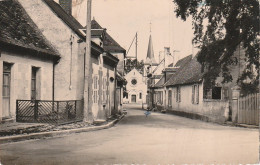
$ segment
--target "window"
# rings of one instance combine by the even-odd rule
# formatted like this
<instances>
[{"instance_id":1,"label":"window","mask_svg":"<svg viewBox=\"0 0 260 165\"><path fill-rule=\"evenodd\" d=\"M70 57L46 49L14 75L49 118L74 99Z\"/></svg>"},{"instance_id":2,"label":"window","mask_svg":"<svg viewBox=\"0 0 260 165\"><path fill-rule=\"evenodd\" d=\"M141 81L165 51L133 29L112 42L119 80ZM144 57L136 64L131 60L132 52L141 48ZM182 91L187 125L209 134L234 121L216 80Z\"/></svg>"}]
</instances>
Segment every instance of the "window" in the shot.
<instances>
[{"instance_id":1,"label":"window","mask_svg":"<svg viewBox=\"0 0 260 165\"><path fill-rule=\"evenodd\" d=\"M221 87L215 87L213 88L212 89L212 99L221 99Z\"/></svg>"},{"instance_id":2,"label":"window","mask_svg":"<svg viewBox=\"0 0 260 165\"><path fill-rule=\"evenodd\" d=\"M136 79L132 79L131 83L133 84L131 85L136 85L137 84L137 80Z\"/></svg>"},{"instance_id":3,"label":"window","mask_svg":"<svg viewBox=\"0 0 260 165\"><path fill-rule=\"evenodd\" d=\"M98 76L96 75L94 75L93 83L94 87L93 94L93 103L97 103L98 101Z\"/></svg>"},{"instance_id":4,"label":"window","mask_svg":"<svg viewBox=\"0 0 260 165\"><path fill-rule=\"evenodd\" d=\"M180 87L179 85L176 89L176 102L181 102L181 92Z\"/></svg>"},{"instance_id":5,"label":"window","mask_svg":"<svg viewBox=\"0 0 260 165\"><path fill-rule=\"evenodd\" d=\"M157 94L157 103L162 105L163 103L163 92L162 91L158 91Z\"/></svg>"},{"instance_id":6,"label":"window","mask_svg":"<svg viewBox=\"0 0 260 165\"><path fill-rule=\"evenodd\" d=\"M32 67L31 78L31 100L36 100L37 90L37 74L38 68L34 67Z\"/></svg>"},{"instance_id":7,"label":"window","mask_svg":"<svg viewBox=\"0 0 260 165\"><path fill-rule=\"evenodd\" d=\"M193 85L192 88L192 104L199 104L199 85Z\"/></svg>"},{"instance_id":8,"label":"window","mask_svg":"<svg viewBox=\"0 0 260 165\"><path fill-rule=\"evenodd\" d=\"M139 93L139 99L142 99L142 93Z\"/></svg>"},{"instance_id":9,"label":"window","mask_svg":"<svg viewBox=\"0 0 260 165\"><path fill-rule=\"evenodd\" d=\"M168 106L171 107L172 107L172 91L170 89L168 92Z\"/></svg>"},{"instance_id":10,"label":"window","mask_svg":"<svg viewBox=\"0 0 260 165\"><path fill-rule=\"evenodd\" d=\"M204 91L204 98L207 99L214 99L218 100L223 99L228 99L228 88L222 87L224 88L220 87L213 87L211 88L206 88Z\"/></svg>"},{"instance_id":11,"label":"window","mask_svg":"<svg viewBox=\"0 0 260 165\"><path fill-rule=\"evenodd\" d=\"M107 95L107 79L105 78L103 78L103 103L106 103Z\"/></svg>"}]
</instances>

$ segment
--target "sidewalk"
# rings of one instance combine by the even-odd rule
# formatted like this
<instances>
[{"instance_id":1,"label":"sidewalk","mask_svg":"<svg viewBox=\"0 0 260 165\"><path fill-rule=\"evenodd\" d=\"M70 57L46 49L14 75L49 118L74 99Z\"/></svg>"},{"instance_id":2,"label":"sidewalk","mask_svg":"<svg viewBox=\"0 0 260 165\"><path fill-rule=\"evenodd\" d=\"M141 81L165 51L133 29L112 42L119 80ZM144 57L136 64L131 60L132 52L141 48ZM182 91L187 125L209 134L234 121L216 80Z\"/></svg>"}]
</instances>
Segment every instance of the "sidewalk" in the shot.
<instances>
[{"instance_id":1,"label":"sidewalk","mask_svg":"<svg viewBox=\"0 0 260 165\"><path fill-rule=\"evenodd\" d=\"M37 139L45 137L50 137L58 135L74 133L93 131L103 129L109 128L116 124L116 123L124 117L124 115L114 117L108 120L109 121L96 122L96 124L91 124L83 122L80 122L63 125L53 125L49 124L33 123L9 123L1 124L0 127L0 144L11 142L26 140L31 139Z\"/></svg>"}]
</instances>

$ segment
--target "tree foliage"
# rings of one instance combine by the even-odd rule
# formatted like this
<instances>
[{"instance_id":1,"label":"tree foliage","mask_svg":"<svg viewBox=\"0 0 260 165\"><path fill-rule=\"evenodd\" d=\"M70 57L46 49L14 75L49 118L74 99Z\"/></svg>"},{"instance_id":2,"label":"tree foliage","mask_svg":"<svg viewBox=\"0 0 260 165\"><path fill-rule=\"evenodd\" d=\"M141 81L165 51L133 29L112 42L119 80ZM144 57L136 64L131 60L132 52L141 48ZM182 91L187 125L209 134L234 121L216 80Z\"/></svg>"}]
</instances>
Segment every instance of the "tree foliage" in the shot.
<instances>
[{"instance_id":1,"label":"tree foliage","mask_svg":"<svg viewBox=\"0 0 260 165\"><path fill-rule=\"evenodd\" d=\"M240 84L244 82L245 79L250 79L252 84L259 84L259 38L257 39L259 32L259 4L258 0L173 0L177 7L175 10L176 16L185 21L191 15L194 34L193 43L201 49L198 55L198 61L203 65L203 69L207 69L207 74L205 74L205 78L216 79L221 71L224 83L232 81L232 77L229 68L230 65L238 62L234 55L235 51L239 48L245 50L246 62L246 66L244 71L241 75L239 79ZM252 71L252 65L256 70L256 74L254 77Z\"/></svg>"},{"instance_id":2,"label":"tree foliage","mask_svg":"<svg viewBox=\"0 0 260 165\"><path fill-rule=\"evenodd\" d=\"M143 60L139 61L135 59L127 59L125 65L125 72L126 74L130 72L133 68L135 68L142 74L143 74L144 64Z\"/></svg>"}]
</instances>

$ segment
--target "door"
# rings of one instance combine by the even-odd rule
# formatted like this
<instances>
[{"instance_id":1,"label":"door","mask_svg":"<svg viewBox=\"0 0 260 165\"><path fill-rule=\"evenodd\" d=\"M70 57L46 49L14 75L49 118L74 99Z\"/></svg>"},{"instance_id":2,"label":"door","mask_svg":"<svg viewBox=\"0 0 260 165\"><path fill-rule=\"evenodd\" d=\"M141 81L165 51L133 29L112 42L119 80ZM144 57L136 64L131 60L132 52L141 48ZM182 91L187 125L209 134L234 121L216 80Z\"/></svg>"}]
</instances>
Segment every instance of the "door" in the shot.
<instances>
[{"instance_id":1,"label":"door","mask_svg":"<svg viewBox=\"0 0 260 165\"><path fill-rule=\"evenodd\" d=\"M11 117L10 108L10 96L11 74L11 64L5 63L4 62L3 69L3 90L2 94L3 106L2 104L3 108L2 115L3 118L7 118Z\"/></svg>"},{"instance_id":2,"label":"door","mask_svg":"<svg viewBox=\"0 0 260 165\"><path fill-rule=\"evenodd\" d=\"M136 103L136 95L132 95L131 97L131 101L132 103Z\"/></svg>"}]
</instances>

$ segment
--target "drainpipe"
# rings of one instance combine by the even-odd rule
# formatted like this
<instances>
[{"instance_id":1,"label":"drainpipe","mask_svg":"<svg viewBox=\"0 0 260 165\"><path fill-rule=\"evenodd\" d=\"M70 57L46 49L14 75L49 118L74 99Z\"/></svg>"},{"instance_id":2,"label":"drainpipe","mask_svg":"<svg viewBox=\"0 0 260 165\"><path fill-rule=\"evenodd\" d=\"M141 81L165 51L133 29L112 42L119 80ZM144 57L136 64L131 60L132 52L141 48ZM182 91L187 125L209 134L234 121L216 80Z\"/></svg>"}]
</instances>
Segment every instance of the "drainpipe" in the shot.
<instances>
[{"instance_id":1,"label":"drainpipe","mask_svg":"<svg viewBox=\"0 0 260 165\"><path fill-rule=\"evenodd\" d=\"M55 90L55 62L53 62L53 76L52 89L52 99L53 103L55 99L55 92L54 94Z\"/></svg>"},{"instance_id":2,"label":"drainpipe","mask_svg":"<svg viewBox=\"0 0 260 165\"><path fill-rule=\"evenodd\" d=\"M116 97L117 85L116 75L117 69L117 65L114 70L115 70L114 75L115 79L114 82L115 80L114 85L115 86L114 90L115 88L114 93L114 110L116 115L116 103L117 95Z\"/></svg>"}]
</instances>

